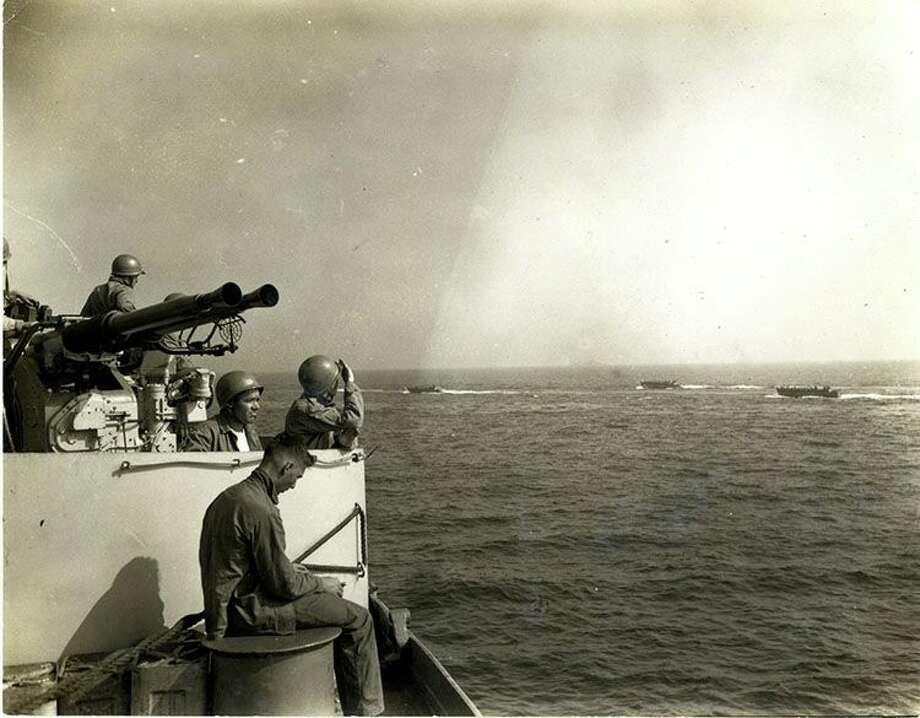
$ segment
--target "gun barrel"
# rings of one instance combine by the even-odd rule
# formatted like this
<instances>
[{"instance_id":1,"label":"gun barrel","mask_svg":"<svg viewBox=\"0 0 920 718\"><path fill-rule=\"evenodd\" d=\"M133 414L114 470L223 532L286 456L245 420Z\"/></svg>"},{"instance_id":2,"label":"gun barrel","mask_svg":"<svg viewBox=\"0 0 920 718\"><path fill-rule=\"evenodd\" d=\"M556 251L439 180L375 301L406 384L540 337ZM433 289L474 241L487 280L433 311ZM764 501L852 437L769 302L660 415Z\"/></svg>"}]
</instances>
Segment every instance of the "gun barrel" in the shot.
<instances>
[{"instance_id":1,"label":"gun barrel","mask_svg":"<svg viewBox=\"0 0 920 718\"><path fill-rule=\"evenodd\" d=\"M257 289L243 296L238 307L240 311L251 308L260 307L272 307L278 304L280 297L278 289L273 284L265 284Z\"/></svg>"},{"instance_id":2,"label":"gun barrel","mask_svg":"<svg viewBox=\"0 0 920 718\"><path fill-rule=\"evenodd\" d=\"M191 318L175 322L164 328L160 328L154 333L161 336L167 334L208 323L214 323L240 314L248 309L260 307L271 307L277 304L280 296L277 288L269 283L243 296L238 304L231 305L224 302L213 305L206 314L197 315Z\"/></svg>"},{"instance_id":3,"label":"gun barrel","mask_svg":"<svg viewBox=\"0 0 920 718\"><path fill-rule=\"evenodd\" d=\"M225 311L233 313L243 298L242 291L236 283L228 282L212 292L178 298L126 313L112 312L75 323L64 328L62 338L65 347L70 351L80 353L92 353L123 348L130 344L131 337L152 332L168 333L181 326L190 326L207 323L214 314Z\"/></svg>"},{"instance_id":4,"label":"gun barrel","mask_svg":"<svg viewBox=\"0 0 920 718\"><path fill-rule=\"evenodd\" d=\"M241 301L237 304L231 307L223 307L217 308L217 312L222 318L233 315L252 308L265 307L272 307L278 304L280 296L278 289L273 284L265 284L257 289L242 296Z\"/></svg>"}]
</instances>

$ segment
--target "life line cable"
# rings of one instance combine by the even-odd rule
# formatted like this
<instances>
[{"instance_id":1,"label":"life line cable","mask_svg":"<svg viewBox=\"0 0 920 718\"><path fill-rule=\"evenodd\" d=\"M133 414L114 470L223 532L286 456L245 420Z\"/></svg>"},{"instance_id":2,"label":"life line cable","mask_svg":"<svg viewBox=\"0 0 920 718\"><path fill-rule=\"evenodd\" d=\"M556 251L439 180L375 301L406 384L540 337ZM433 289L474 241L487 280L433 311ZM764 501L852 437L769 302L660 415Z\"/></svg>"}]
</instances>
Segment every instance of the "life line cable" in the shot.
<instances>
[{"instance_id":1,"label":"life line cable","mask_svg":"<svg viewBox=\"0 0 920 718\"><path fill-rule=\"evenodd\" d=\"M238 458L223 462L213 462L182 459L165 461L147 464L133 464L128 460L122 461L115 473L119 474L154 470L165 467L195 467L233 470L253 466L258 466L261 462L261 458L244 461ZM327 461L316 459L312 466L319 468L333 468L363 461L376 451L376 446L366 454L362 449L355 449L337 459Z\"/></svg>"}]
</instances>

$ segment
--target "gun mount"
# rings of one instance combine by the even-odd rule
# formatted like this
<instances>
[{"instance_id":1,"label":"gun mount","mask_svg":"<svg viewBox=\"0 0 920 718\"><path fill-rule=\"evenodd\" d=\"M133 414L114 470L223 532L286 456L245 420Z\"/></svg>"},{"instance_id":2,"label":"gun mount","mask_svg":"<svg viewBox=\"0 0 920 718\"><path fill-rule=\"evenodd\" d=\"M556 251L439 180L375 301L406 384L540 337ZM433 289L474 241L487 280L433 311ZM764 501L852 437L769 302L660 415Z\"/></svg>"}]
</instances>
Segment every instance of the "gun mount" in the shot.
<instances>
[{"instance_id":1,"label":"gun mount","mask_svg":"<svg viewBox=\"0 0 920 718\"><path fill-rule=\"evenodd\" d=\"M206 420L213 393L214 372L192 364L185 355L219 355L236 351L242 334L243 312L254 308L275 306L279 300L278 290L268 283L247 294L231 281L208 293L176 296L167 301L125 313L115 311L89 318L67 316L47 317L23 336L5 357L6 451L175 451L190 423ZM203 328L209 333L201 340L193 340L196 330Z\"/></svg>"}]
</instances>

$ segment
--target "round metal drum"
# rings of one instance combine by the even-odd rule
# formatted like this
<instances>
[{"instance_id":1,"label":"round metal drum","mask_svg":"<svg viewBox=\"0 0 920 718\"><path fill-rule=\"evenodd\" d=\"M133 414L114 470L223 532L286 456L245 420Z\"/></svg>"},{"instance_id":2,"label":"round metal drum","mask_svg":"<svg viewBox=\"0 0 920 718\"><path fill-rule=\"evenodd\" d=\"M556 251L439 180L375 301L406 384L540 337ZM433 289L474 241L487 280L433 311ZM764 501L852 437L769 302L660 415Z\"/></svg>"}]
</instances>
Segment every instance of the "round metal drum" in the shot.
<instances>
[{"instance_id":1,"label":"round metal drum","mask_svg":"<svg viewBox=\"0 0 920 718\"><path fill-rule=\"evenodd\" d=\"M336 711L335 682L333 664L333 642L342 632L337 626L298 630L293 634L281 636L241 636L205 641L204 645L212 652L211 680L212 690L212 712L216 715L334 715Z\"/></svg>"}]
</instances>

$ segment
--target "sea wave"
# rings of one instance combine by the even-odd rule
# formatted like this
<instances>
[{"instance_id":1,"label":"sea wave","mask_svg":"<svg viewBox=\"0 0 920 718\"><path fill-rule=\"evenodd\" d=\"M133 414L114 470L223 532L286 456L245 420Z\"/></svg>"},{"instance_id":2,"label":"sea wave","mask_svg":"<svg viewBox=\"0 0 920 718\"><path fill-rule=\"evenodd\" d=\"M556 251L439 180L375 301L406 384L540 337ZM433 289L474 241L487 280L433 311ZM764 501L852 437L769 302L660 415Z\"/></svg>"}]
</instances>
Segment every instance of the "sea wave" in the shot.
<instances>
[{"instance_id":1,"label":"sea wave","mask_svg":"<svg viewBox=\"0 0 920 718\"><path fill-rule=\"evenodd\" d=\"M774 393L765 395L765 398L780 399L786 399L794 401L817 400L824 401L832 397L810 395L800 396L785 396Z\"/></svg>"},{"instance_id":2,"label":"sea wave","mask_svg":"<svg viewBox=\"0 0 920 718\"><path fill-rule=\"evenodd\" d=\"M888 401L920 401L920 394L888 394L869 392L871 393L844 393L839 395L839 400ZM828 397L816 396L792 397L787 397L776 394L766 394L763 398L774 399L790 399L794 401L809 400L826 400Z\"/></svg>"},{"instance_id":3,"label":"sea wave","mask_svg":"<svg viewBox=\"0 0 920 718\"><path fill-rule=\"evenodd\" d=\"M843 400L866 400L879 401L902 400L920 400L920 394L892 394L870 393L848 393L841 394L839 398Z\"/></svg>"},{"instance_id":4,"label":"sea wave","mask_svg":"<svg viewBox=\"0 0 920 718\"><path fill-rule=\"evenodd\" d=\"M477 390L455 389L441 389L439 393L445 394L466 395L517 395L523 393L523 392L516 390Z\"/></svg>"},{"instance_id":5,"label":"sea wave","mask_svg":"<svg viewBox=\"0 0 920 718\"><path fill-rule=\"evenodd\" d=\"M429 396L442 394L459 395L511 395L530 394L537 397L536 393L517 390L485 390L451 389L439 388L433 391L412 392L406 388L400 389L362 389L366 393L393 393L405 395L423 394Z\"/></svg>"},{"instance_id":6,"label":"sea wave","mask_svg":"<svg viewBox=\"0 0 920 718\"><path fill-rule=\"evenodd\" d=\"M759 374L691 375L684 380L717 387L706 391L633 391L631 377L594 379L583 374L511 377L505 372L465 377L426 375L386 376L377 387L444 386L457 393L519 391L520 396L370 396L364 446L380 446L366 469L375 578L389 603L412 608L414 627L486 715L813 715L916 714L916 679L903 669L916 655L914 604L905 599L920 581L912 556L920 542L913 494L920 429L920 380L826 376L825 381L857 399L844 403L823 398L767 406L759 397L780 400L772 384L812 376ZM282 424L288 401L265 406L258 420L267 426ZM731 390L726 382L764 385L762 390ZM267 394L290 394L290 376ZM893 658L865 662L865 655Z\"/></svg>"},{"instance_id":7,"label":"sea wave","mask_svg":"<svg viewBox=\"0 0 920 718\"><path fill-rule=\"evenodd\" d=\"M739 384L734 385L727 386L730 389L749 389L753 390L758 389L763 389L767 387L761 385Z\"/></svg>"},{"instance_id":8,"label":"sea wave","mask_svg":"<svg viewBox=\"0 0 920 718\"><path fill-rule=\"evenodd\" d=\"M716 388L712 385L708 384L681 384L679 388L686 389L694 390L705 389L709 389Z\"/></svg>"}]
</instances>

